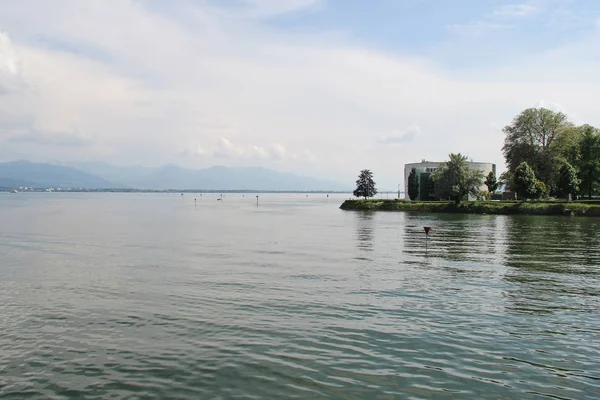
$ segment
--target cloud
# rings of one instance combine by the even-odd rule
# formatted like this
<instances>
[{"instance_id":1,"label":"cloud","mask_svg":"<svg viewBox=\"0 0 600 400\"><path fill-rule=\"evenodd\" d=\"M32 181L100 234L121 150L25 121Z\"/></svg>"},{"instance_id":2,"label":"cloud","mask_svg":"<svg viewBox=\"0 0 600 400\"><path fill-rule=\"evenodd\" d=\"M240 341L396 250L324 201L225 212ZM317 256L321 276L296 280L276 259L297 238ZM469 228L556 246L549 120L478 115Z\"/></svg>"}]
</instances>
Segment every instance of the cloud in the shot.
<instances>
[{"instance_id":1,"label":"cloud","mask_svg":"<svg viewBox=\"0 0 600 400\"><path fill-rule=\"evenodd\" d=\"M515 25L506 21L512 19L521 18L533 15L542 11L539 1L534 0L522 3L505 5L496 8L491 12L477 19L474 19L466 23L458 24L454 24L447 27L457 33L475 37L482 36L487 33L497 31L501 31L515 28Z\"/></svg>"},{"instance_id":2,"label":"cloud","mask_svg":"<svg viewBox=\"0 0 600 400\"><path fill-rule=\"evenodd\" d=\"M279 0L239 0L231 3L224 9L220 9L221 12L230 17L257 18L273 17L279 15L286 14L313 7L322 2L322 0L287 0L283 1Z\"/></svg>"},{"instance_id":3,"label":"cloud","mask_svg":"<svg viewBox=\"0 0 600 400\"><path fill-rule=\"evenodd\" d=\"M301 153L292 155L291 158L297 160L305 161L310 163L314 163L318 161L318 159L317 155L309 151L302 151Z\"/></svg>"},{"instance_id":4,"label":"cloud","mask_svg":"<svg viewBox=\"0 0 600 400\"><path fill-rule=\"evenodd\" d=\"M0 95L25 89L21 75L21 60L7 33L0 31Z\"/></svg>"},{"instance_id":5,"label":"cloud","mask_svg":"<svg viewBox=\"0 0 600 400\"><path fill-rule=\"evenodd\" d=\"M415 140L418 135L420 135L421 131L420 127L417 125L412 125L402 132L394 134L389 136L384 136L378 141L383 144L394 144L396 145Z\"/></svg>"},{"instance_id":6,"label":"cloud","mask_svg":"<svg viewBox=\"0 0 600 400\"><path fill-rule=\"evenodd\" d=\"M259 157L257 158L263 159L267 159L269 156L268 152L262 147L255 145L251 145L249 148L249 152L250 156Z\"/></svg>"},{"instance_id":7,"label":"cloud","mask_svg":"<svg viewBox=\"0 0 600 400\"><path fill-rule=\"evenodd\" d=\"M558 112L566 113L566 111L560 104L548 102L541 99L535 103L533 107L538 108L545 108L553 111Z\"/></svg>"},{"instance_id":8,"label":"cloud","mask_svg":"<svg viewBox=\"0 0 600 400\"><path fill-rule=\"evenodd\" d=\"M286 149L283 145L276 143L278 144L274 144L270 150L271 157L276 160L282 160L286 158L287 153Z\"/></svg>"},{"instance_id":9,"label":"cloud","mask_svg":"<svg viewBox=\"0 0 600 400\"><path fill-rule=\"evenodd\" d=\"M492 13L495 15L507 17L523 17L532 15L540 11L540 6L535 2L525 2L525 3L505 5L498 8Z\"/></svg>"},{"instance_id":10,"label":"cloud","mask_svg":"<svg viewBox=\"0 0 600 400\"><path fill-rule=\"evenodd\" d=\"M227 138L219 138L215 147L212 153L214 157L225 158L252 159L252 158L264 160L280 161L285 159L288 155L285 147L278 143L266 147L257 144L241 145L235 144Z\"/></svg>"},{"instance_id":11,"label":"cloud","mask_svg":"<svg viewBox=\"0 0 600 400\"><path fill-rule=\"evenodd\" d=\"M22 134L11 135L4 141L10 143L46 146L75 147L82 147L90 145L92 143L90 139L75 133L51 132L44 132L44 133L33 130Z\"/></svg>"},{"instance_id":12,"label":"cloud","mask_svg":"<svg viewBox=\"0 0 600 400\"><path fill-rule=\"evenodd\" d=\"M228 158L229 157L237 157L245 155L245 150L241 147L235 145L228 139L222 137L218 139L218 143L216 147L212 154L216 157Z\"/></svg>"},{"instance_id":13,"label":"cloud","mask_svg":"<svg viewBox=\"0 0 600 400\"><path fill-rule=\"evenodd\" d=\"M397 173L405 162L422 158L445 159L449 152L463 152L475 158L502 164L502 131L489 126L491 121L506 124L519 112L541 98L563 105L591 124L600 125L594 94L600 90L596 53L597 36L581 33L575 42L550 43L543 51L534 48L522 57L506 57L491 66L472 65L478 54L467 56L461 65L445 65L434 44L418 54L389 44L372 48L351 35L331 36L329 31L302 33L264 19L319 8L320 2L304 0L293 3L274 0L242 4L243 22L220 2L177 1L168 3L126 0L87 2L71 0L38 1L22 0L0 9L0 17L10 38L10 52L2 45L0 66L0 82L14 82L14 64L22 83L0 97L0 135L2 158L79 159L150 165L177 162L184 158L190 167L217 165L273 165L283 170L353 182L357 159L376 172L379 181L396 185ZM77 148L48 144L62 141L45 137L46 146L5 140L17 134L34 141L36 132L79 132L90 144ZM455 31L471 35L508 28L498 14L488 21L454 25ZM462 39L448 34L448 46L470 54ZM393 133L398 128L415 125L428 136L409 130ZM403 146L381 146L385 141ZM384 138L377 137L383 132L391 132Z\"/></svg>"},{"instance_id":14,"label":"cloud","mask_svg":"<svg viewBox=\"0 0 600 400\"><path fill-rule=\"evenodd\" d=\"M20 62L16 52L13 46L10 38L6 32L0 32L0 75L17 75L19 72L19 66Z\"/></svg>"},{"instance_id":15,"label":"cloud","mask_svg":"<svg viewBox=\"0 0 600 400\"><path fill-rule=\"evenodd\" d=\"M288 151L285 146L279 143L275 143L267 145L247 144L241 144L235 143L226 138L219 138L211 154L214 157L227 159L239 162L252 163L252 161L258 161L270 163L275 163L279 165L283 162L304 164L317 162L318 157L313 151L299 149L295 152Z\"/></svg>"},{"instance_id":16,"label":"cloud","mask_svg":"<svg viewBox=\"0 0 600 400\"><path fill-rule=\"evenodd\" d=\"M542 99L535 103L534 108L544 108L567 115L570 121L571 122L577 125L582 125L586 123L584 119L577 113L571 111L573 110L568 110L560 104L553 102L547 102Z\"/></svg>"},{"instance_id":17,"label":"cloud","mask_svg":"<svg viewBox=\"0 0 600 400\"><path fill-rule=\"evenodd\" d=\"M474 20L463 24L454 24L449 26L449 29L455 32L472 36L479 36L490 31L495 31L507 29L511 27L511 25L502 23L488 21L482 20Z\"/></svg>"}]
</instances>

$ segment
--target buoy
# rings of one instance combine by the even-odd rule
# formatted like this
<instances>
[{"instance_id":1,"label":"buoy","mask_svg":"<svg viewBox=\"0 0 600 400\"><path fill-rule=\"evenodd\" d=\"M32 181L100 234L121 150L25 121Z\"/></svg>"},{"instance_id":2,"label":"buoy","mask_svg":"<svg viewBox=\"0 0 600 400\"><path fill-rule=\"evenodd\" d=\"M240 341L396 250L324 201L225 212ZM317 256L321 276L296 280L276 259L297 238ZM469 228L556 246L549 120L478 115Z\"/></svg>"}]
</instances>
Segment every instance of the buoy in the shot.
<instances>
[{"instance_id":1,"label":"buoy","mask_svg":"<svg viewBox=\"0 0 600 400\"><path fill-rule=\"evenodd\" d=\"M431 229L431 227L427 226L425 226L423 227L426 235L426 252L427 254L428 246L428 235Z\"/></svg>"}]
</instances>

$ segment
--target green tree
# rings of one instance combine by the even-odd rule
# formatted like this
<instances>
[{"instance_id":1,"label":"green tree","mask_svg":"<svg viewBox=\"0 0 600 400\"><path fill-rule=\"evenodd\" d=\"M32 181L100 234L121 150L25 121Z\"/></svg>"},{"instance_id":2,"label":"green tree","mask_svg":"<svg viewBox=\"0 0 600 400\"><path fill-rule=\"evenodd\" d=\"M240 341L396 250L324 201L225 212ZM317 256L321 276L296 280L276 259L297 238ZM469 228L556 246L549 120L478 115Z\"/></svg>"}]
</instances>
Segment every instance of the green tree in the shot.
<instances>
[{"instance_id":1,"label":"green tree","mask_svg":"<svg viewBox=\"0 0 600 400\"><path fill-rule=\"evenodd\" d=\"M484 191L481 191L477 194L476 199L478 201L487 201L491 199L491 192L483 190Z\"/></svg>"},{"instance_id":2,"label":"green tree","mask_svg":"<svg viewBox=\"0 0 600 400\"><path fill-rule=\"evenodd\" d=\"M561 167L565 163L575 166L579 156L579 150L582 134L582 127L571 126L560 131L552 145L552 149L561 160Z\"/></svg>"},{"instance_id":3,"label":"green tree","mask_svg":"<svg viewBox=\"0 0 600 400\"><path fill-rule=\"evenodd\" d=\"M522 162L526 162L533 170L536 176L549 187L551 191L555 188L560 163L558 161L559 155L555 148L554 143L561 132L573 125L568 122L566 115L560 112L556 112L543 108L529 108L517 115L509 125L505 126L503 130L506 135L503 148L502 148L509 171L513 174Z\"/></svg>"},{"instance_id":4,"label":"green tree","mask_svg":"<svg viewBox=\"0 0 600 400\"><path fill-rule=\"evenodd\" d=\"M516 192L519 199L526 199L531 198L535 196L537 191L536 182L536 178L535 173L531 167L525 162L523 162L516 168L512 178L510 187Z\"/></svg>"},{"instance_id":5,"label":"green tree","mask_svg":"<svg viewBox=\"0 0 600 400\"><path fill-rule=\"evenodd\" d=\"M377 194L376 185L373 179L373 174L370 170L366 169L360 172L358 179L356 182L356 188L353 193L355 197L362 197L366 198L375 196Z\"/></svg>"},{"instance_id":6,"label":"green tree","mask_svg":"<svg viewBox=\"0 0 600 400\"><path fill-rule=\"evenodd\" d=\"M409 172L407 188L408 194L410 200L416 200L419 195L419 177L417 173L415 168L412 168L410 174Z\"/></svg>"},{"instance_id":7,"label":"green tree","mask_svg":"<svg viewBox=\"0 0 600 400\"><path fill-rule=\"evenodd\" d=\"M549 189L545 183L537 179L536 178L535 185L535 194L536 198L547 198L549 193Z\"/></svg>"},{"instance_id":8,"label":"green tree","mask_svg":"<svg viewBox=\"0 0 600 400\"><path fill-rule=\"evenodd\" d=\"M576 164L579 171L579 177L581 182L580 187L583 194L587 194L590 198L595 192L600 183L600 131L589 125L580 126L581 132L581 138L579 144L578 158Z\"/></svg>"},{"instance_id":9,"label":"green tree","mask_svg":"<svg viewBox=\"0 0 600 400\"><path fill-rule=\"evenodd\" d=\"M558 188L558 194L562 197L568 197L569 193L570 195L576 194L579 190L579 184L580 182L577 176L577 171L570 164L564 163L561 167L559 171Z\"/></svg>"},{"instance_id":10,"label":"green tree","mask_svg":"<svg viewBox=\"0 0 600 400\"><path fill-rule=\"evenodd\" d=\"M496 178L494 171L490 171L486 178L484 183L487 187L489 193L495 192L498 188L499 184Z\"/></svg>"},{"instance_id":11,"label":"green tree","mask_svg":"<svg viewBox=\"0 0 600 400\"><path fill-rule=\"evenodd\" d=\"M511 171L507 170L503 172L498 179L498 182L499 186L502 185L508 186L511 189L510 185L512 181L512 177L513 175Z\"/></svg>"},{"instance_id":12,"label":"green tree","mask_svg":"<svg viewBox=\"0 0 600 400\"><path fill-rule=\"evenodd\" d=\"M483 181L484 175L482 171L471 170L468 164L467 157L460 154L449 154L450 161L441 164L439 168L430 176L434 184L434 190L436 197L443 199L452 198L457 204L466 196L470 194L477 197Z\"/></svg>"}]
</instances>

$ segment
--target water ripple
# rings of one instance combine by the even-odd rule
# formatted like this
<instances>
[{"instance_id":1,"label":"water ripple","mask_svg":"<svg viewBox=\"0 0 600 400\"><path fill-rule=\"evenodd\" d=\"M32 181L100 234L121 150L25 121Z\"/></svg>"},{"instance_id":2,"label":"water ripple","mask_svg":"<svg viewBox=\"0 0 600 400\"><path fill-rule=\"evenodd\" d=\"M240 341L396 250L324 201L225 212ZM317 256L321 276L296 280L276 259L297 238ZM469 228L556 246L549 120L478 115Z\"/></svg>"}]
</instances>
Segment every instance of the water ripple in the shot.
<instances>
[{"instance_id":1,"label":"water ripple","mask_svg":"<svg viewBox=\"0 0 600 400\"><path fill-rule=\"evenodd\" d=\"M205 203L195 208L183 199L156 197L88 197L36 202L34 207L4 207L0 197L0 219L6 222L0 235L3 258L0 273L0 399L150 398L206 399L318 398L341 399L515 398L600 399L600 319L600 221L569 218L344 213L334 203L308 199L269 201L267 195L260 207L230 196L225 204ZM433 226L425 249L423 225ZM37 221L25 226L18 221Z\"/></svg>"}]
</instances>

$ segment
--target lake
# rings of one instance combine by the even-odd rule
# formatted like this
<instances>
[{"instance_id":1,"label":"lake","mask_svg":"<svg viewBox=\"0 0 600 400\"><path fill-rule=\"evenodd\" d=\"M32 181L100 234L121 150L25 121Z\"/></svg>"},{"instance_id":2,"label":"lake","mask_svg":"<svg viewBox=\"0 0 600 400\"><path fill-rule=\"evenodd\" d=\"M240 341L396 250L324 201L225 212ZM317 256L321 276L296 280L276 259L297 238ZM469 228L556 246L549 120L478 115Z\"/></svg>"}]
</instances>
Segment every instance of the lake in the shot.
<instances>
[{"instance_id":1,"label":"lake","mask_svg":"<svg viewBox=\"0 0 600 400\"><path fill-rule=\"evenodd\" d=\"M258 207L254 194L228 194L219 202L216 194L168 194L0 193L0 399L110 399L452 399L456 398L575 399L600 398L600 219L586 218L343 212L337 208L348 195L260 194ZM433 227L426 247L423 225Z\"/></svg>"}]
</instances>

